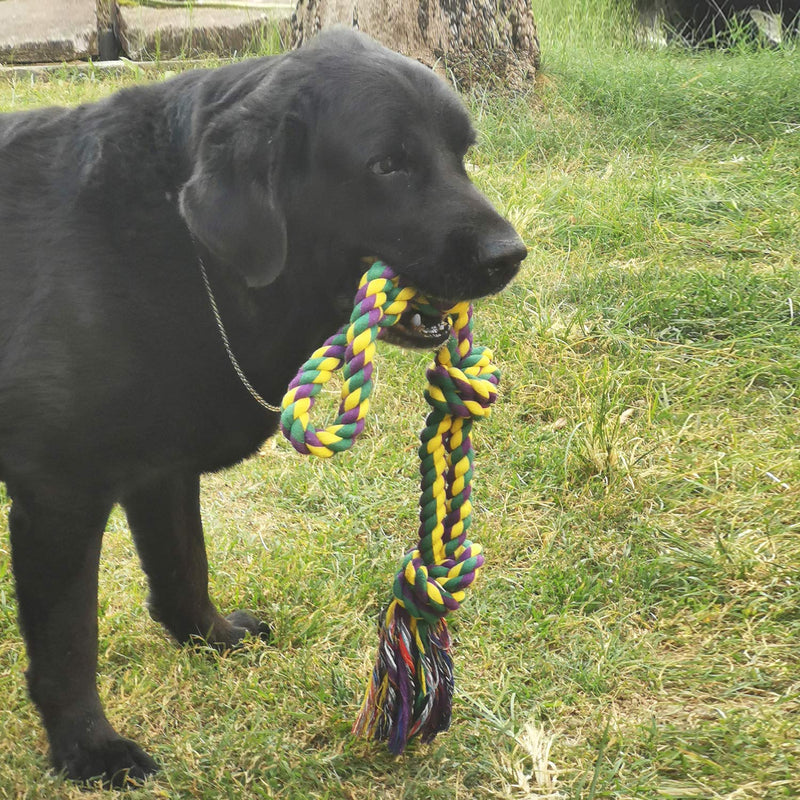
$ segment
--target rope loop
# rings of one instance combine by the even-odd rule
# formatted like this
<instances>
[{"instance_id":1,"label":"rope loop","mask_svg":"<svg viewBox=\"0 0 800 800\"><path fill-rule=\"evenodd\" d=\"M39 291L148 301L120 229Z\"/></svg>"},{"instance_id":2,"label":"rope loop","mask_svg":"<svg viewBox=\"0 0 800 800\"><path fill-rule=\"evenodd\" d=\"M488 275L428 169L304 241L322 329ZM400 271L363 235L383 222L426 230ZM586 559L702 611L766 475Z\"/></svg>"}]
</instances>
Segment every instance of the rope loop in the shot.
<instances>
[{"instance_id":1,"label":"rope loop","mask_svg":"<svg viewBox=\"0 0 800 800\"><path fill-rule=\"evenodd\" d=\"M327 458L350 447L363 429L373 385L372 380L375 343L381 328L393 325L410 306L424 310L430 308L429 302L409 286L401 286L398 276L381 262L375 262L361 279L349 324L328 339L306 362L290 384L281 404L281 428L284 435L298 452ZM310 412L323 385L329 381L337 370L342 370L343 379L337 416L331 425L319 430L310 421Z\"/></svg>"}]
</instances>

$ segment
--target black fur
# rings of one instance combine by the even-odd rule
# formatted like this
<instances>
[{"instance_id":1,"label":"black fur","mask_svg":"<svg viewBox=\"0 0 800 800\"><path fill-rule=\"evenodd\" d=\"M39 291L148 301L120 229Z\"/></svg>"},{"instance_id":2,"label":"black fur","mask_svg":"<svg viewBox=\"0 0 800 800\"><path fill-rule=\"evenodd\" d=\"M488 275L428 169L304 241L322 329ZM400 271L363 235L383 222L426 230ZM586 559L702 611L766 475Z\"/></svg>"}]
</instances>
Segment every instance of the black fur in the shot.
<instances>
[{"instance_id":1,"label":"black fur","mask_svg":"<svg viewBox=\"0 0 800 800\"><path fill-rule=\"evenodd\" d=\"M265 412L246 392L227 360L197 266L203 257L234 349L256 390L276 404L301 361L347 318L365 256L380 257L430 294L454 301L499 291L517 271L526 251L518 236L469 182L462 160L475 135L458 97L427 69L351 32L334 32L293 53L180 76L167 82L124 90L97 104L0 116L0 474L12 500L10 527L20 618L30 660L27 683L48 732L55 767L80 780L98 776L112 785L147 776L158 767L146 753L114 731L105 718L95 686L97 654L96 591L101 539L111 506L123 504L150 586L150 611L181 642L199 635L223 650L266 628L244 611L223 618L209 599L198 491L199 474L231 465L252 453L277 428L277 414Z\"/></svg>"}]
</instances>

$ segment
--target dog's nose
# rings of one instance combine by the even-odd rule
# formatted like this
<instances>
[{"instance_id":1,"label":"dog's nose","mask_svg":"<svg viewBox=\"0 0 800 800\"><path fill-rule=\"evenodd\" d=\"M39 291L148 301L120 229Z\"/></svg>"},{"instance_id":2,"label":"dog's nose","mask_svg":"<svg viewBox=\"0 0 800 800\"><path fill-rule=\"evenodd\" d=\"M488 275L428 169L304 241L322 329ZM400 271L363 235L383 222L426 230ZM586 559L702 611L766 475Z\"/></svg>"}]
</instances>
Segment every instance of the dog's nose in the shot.
<instances>
[{"instance_id":1,"label":"dog's nose","mask_svg":"<svg viewBox=\"0 0 800 800\"><path fill-rule=\"evenodd\" d=\"M480 244L478 256L478 263L487 273L494 282L503 285L513 278L518 271L521 263L527 256L527 248L518 236L513 238L493 239Z\"/></svg>"}]
</instances>

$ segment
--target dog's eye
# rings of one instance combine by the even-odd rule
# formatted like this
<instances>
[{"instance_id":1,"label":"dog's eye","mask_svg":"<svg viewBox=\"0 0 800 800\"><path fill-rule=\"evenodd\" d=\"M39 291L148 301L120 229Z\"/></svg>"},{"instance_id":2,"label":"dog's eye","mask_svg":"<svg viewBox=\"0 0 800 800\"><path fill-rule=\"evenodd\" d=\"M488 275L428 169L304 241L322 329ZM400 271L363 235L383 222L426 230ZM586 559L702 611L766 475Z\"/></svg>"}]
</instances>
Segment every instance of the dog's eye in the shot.
<instances>
[{"instance_id":1,"label":"dog's eye","mask_svg":"<svg viewBox=\"0 0 800 800\"><path fill-rule=\"evenodd\" d=\"M401 171L404 167L404 162L402 158L394 156L386 156L381 158L373 160L369 165L370 171L378 175L386 175Z\"/></svg>"}]
</instances>

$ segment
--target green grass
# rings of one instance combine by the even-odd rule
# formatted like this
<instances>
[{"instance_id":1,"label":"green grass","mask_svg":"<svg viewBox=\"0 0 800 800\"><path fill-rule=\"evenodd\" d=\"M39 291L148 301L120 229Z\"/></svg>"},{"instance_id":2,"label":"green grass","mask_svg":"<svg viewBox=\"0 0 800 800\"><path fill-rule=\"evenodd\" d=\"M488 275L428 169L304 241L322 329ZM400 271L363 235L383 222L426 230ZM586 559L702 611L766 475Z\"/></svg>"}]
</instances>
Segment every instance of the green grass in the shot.
<instances>
[{"instance_id":1,"label":"green grass","mask_svg":"<svg viewBox=\"0 0 800 800\"><path fill-rule=\"evenodd\" d=\"M503 370L503 396L491 419L477 427L476 538L487 549L488 567L453 622L457 689L453 729L429 746L415 745L399 760L348 735L375 645L375 619L399 556L414 537L416 493L415 435L421 424L424 356L384 348L379 355L377 392L365 436L352 452L325 463L302 460L282 442L269 442L260 456L205 481L203 502L214 594L223 608L255 608L275 626L275 641L225 658L175 649L144 611L145 586L121 514L109 525L101 583L101 691L113 722L149 747L165 767L158 779L130 797L201 798L678 798L793 798L800 795L800 647L800 397L800 95L800 62L795 51L742 48L728 53L638 50L629 43L612 7L587 23L595 6L551 2L539 14L546 66L530 98L469 97L482 139L470 157L474 180L518 226L531 250L524 272L507 293L477 304L477 339L492 346ZM44 738L23 686L24 655L17 627L6 535L0 541L0 688L0 798L89 797L48 773ZM142 76L110 79L64 73L51 80L0 84L0 109L92 100Z\"/></svg>"}]
</instances>

